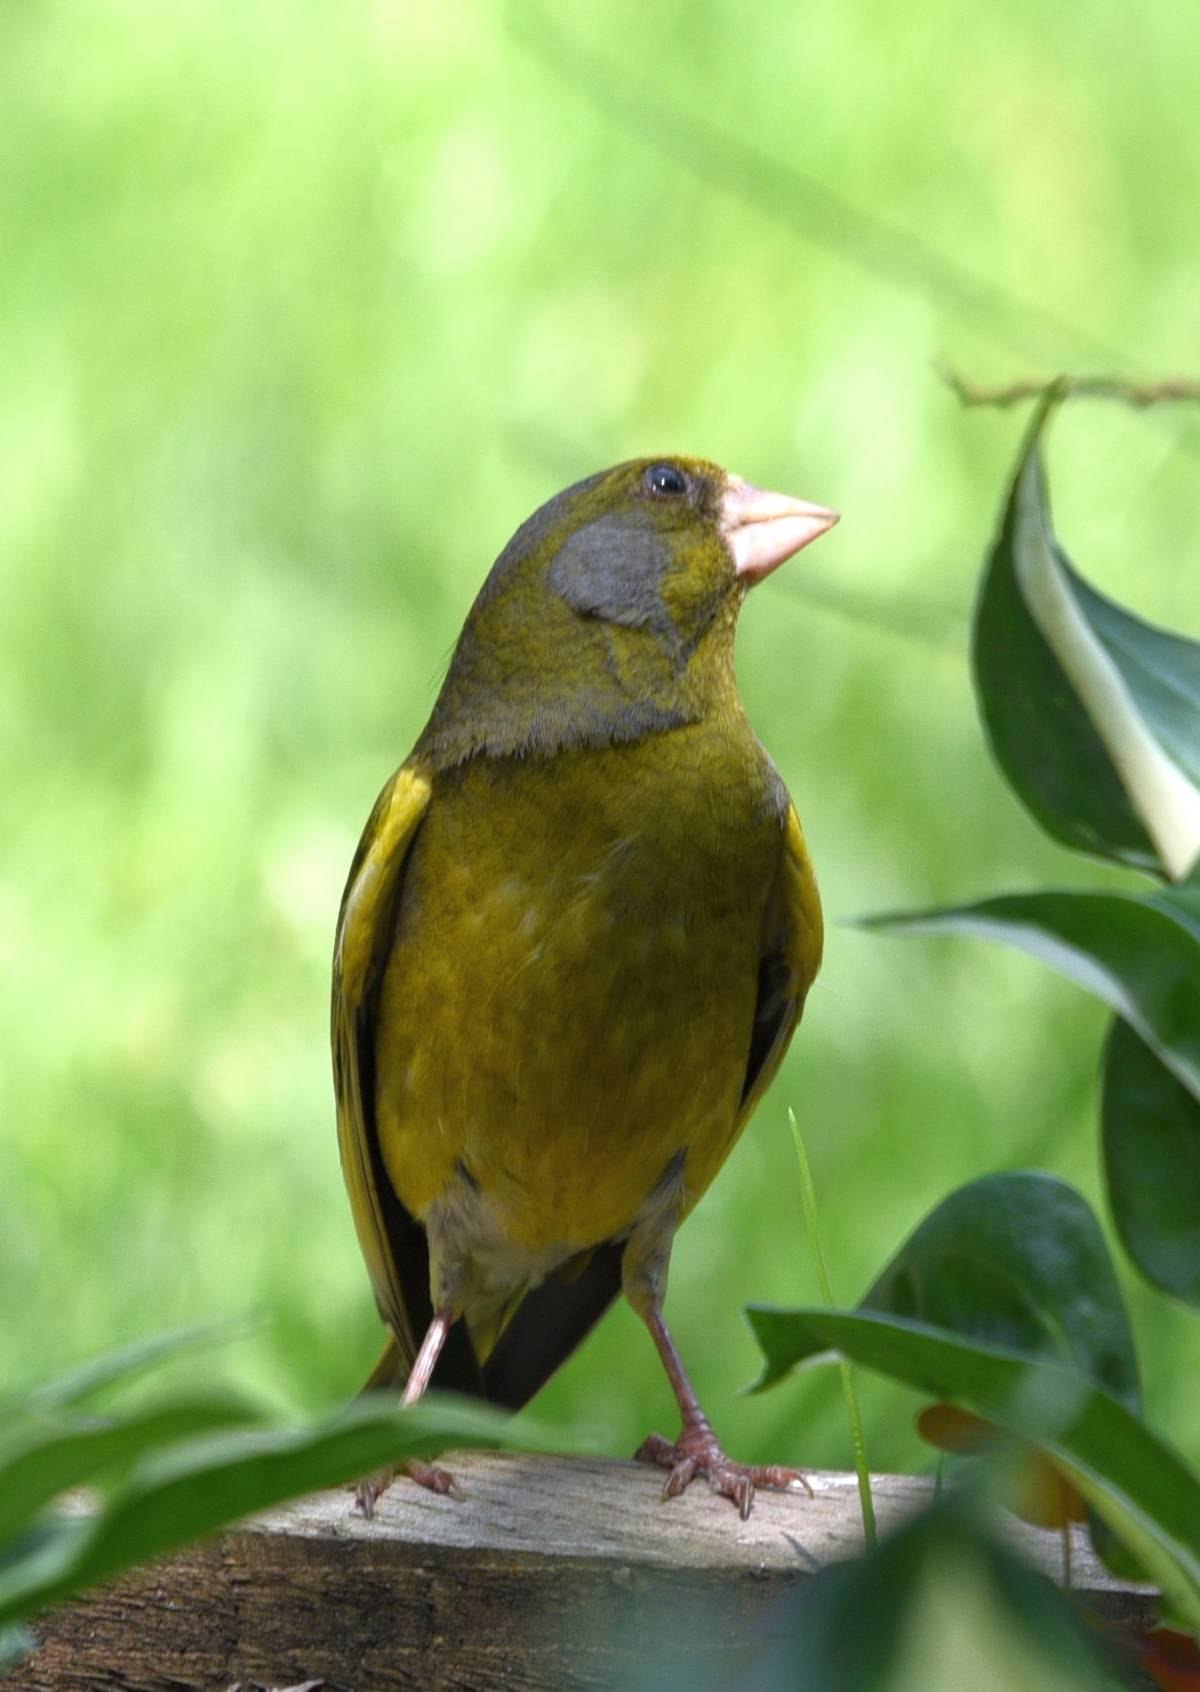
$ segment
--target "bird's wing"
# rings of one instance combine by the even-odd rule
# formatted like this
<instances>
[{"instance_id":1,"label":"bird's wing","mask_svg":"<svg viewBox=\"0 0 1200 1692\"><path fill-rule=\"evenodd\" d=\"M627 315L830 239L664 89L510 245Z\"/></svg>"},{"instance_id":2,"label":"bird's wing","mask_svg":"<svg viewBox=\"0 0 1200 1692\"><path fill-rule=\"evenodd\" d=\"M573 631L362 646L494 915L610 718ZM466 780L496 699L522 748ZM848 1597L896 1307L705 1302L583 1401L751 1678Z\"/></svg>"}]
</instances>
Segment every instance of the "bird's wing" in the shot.
<instances>
[{"instance_id":1,"label":"bird's wing","mask_svg":"<svg viewBox=\"0 0 1200 1692\"><path fill-rule=\"evenodd\" d=\"M783 852L765 916L762 948L760 953L757 1000L750 1047L738 1116L738 1129L745 1124L775 1075L799 1021L807 992L820 966L823 941L821 905L801 825L794 807L789 804Z\"/></svg>"},{"instance_id":2,"label":"bird's wing","mask_svg":"<svg viewBox=\"0 0 1200 1692\"><path fill-rule=\"evenodd\" d=\"M378 984L394 928L394 917L408 855L431 800L431 781L419 768L403 766L383 790L369 819L350 871L339 918L333 968L332 1042L340 1153L354 1220L380 1312L392 1335L364 1390L399 1387L406 1379L430 1315L428 1247L424 1230L399 1202L382 1163L374 1113L374 1047ZM454 1324L433 1379L436 1385L485 1396L514 1408L529 1398L595 1322L620 1288L619 1250L601 1247L567 1282L556 1279L526 1296L483 1375L464 1323Z\"/></svg>"},{"instance_id":3,"label":"bird's wing","mask_svg":"<svg viewBox=\"0 0 1200 1692\"><path fill-rule=\"evenodd\" d=\"M334 953L332 1009L332 1044L340 1155L356 1228L380 1312L394 1333L405 1375L414 1357L419 1336L413 1333L414 1295L418 1310L428 1309L427 1258L423 1290L418 1280L425 1249L423 1233L395 1198L381 1162L374 1122L373 1017L375 990L392 928L392 920L406 858L431 798L431 782L419 769L405 765L385 786L366 825L343 896ZM405 1270L408 1255L417 1256L417 1283Z\"/></svg>"}]
</instances>

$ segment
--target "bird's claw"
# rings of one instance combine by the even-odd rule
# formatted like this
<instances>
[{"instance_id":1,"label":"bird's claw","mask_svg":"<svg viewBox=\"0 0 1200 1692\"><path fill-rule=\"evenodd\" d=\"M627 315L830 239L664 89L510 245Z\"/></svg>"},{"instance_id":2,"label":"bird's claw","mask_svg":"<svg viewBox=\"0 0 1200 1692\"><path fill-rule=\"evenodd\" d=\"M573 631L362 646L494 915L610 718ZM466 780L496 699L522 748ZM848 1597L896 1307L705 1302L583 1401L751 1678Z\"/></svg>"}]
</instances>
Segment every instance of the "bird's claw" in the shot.
<instances>
[{"instance_id":1,"label":"bird's claw","mask_svg":"<svg viewBox=\"0 0 1200 1692\"><path fill-rule=\"evenodd\" d=\"M734 1462L725 1453L710 1428L685 1429L674 1444L656 1433L649 1436L635 1454L636 1460L652 1463L670 1470L663 1488L663 1499L680 1495L698 1474L703 1474L714 1491L735 1504L743 1521L750 1515L756 1488L784 1491L802 1488L811 1496L813 1491L802 1471L777 1465L751 1465Z\"/></svg>"},{"instance_id":2,"label":"bird's claw","mask_svg":"<svg viewBox=\"0 0 1200 1692\"><path fill-rule=\"evenodd\" d=\"M437 1495L447 1495L460 1503L465 1500L466 1495L452 1473L440 1467L413 1458L405 1466L405 1473L419 1485Z\"/></svg>"},{"instance_id":3,"label":"bird's claw","mask_svg":"<svg viewBox=\"0 0 1200 1692\"><path fill-rule=\"evenodd\" d=\"M446 1470L418 1459L411 1459L397 1469L383 1472L360 1481L355 1492L355 1509L368 1520L373 1517L377 1501L400 1474L406 1476L427 1490L437 1495L447 1495L460 1502L465 1499L465 1494L454 1476Z\"/></svg>"},{"instance_id":4,"label":"bird's claw","mask_svg":"<svg viewBox=\"0 0 1200 1692\"><path fill-rule=\"evenodd\" d=\"M394 1477L392 1471L362 1479L356 1486L354 1505L355 1511L368 1520L373 1518L376 1504L379 1498L388 1487Z\"/></svg>"}]
</instances>

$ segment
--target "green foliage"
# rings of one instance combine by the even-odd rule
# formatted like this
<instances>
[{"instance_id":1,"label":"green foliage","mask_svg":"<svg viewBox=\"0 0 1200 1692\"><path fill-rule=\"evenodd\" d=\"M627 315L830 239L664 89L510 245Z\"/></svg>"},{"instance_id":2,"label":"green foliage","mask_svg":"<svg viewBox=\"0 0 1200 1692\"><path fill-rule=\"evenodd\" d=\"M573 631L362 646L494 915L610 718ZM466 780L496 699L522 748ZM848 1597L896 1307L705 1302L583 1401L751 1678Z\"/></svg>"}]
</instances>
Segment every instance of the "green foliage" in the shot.
<instances>
[{"instance_id":1,"label":"green foliage","mask_svg":"<svg viewBox=\"0 0 1200 1692\"><path fill-rule=\"evenodd\" d=\"M18 1626L0 1628L0 1676L15 1666L34 1648L36 1642L27 1630Z\"/></svg>"},{"instance_id":2,"label":"green foliage","mask_svg":"<svg viewBox=\"0 0 1200 1692\"><path fill-rule=\"evenodd\" d=\"M1200 1631L1200 1480L1178 1454L1120 1402L1075 1369L1040 1359L1036 1354L993 1346L897 1316L809 1309L781 1311L751 1305L747 1313L767 1362L759 1387L773 1385L798 1363L834 1347L850 1358L941 1398L967 1404L1018 1438L1041 1446L1112 1528L1195 1631Z\"/></svg>"},{"instance_id":3,"label":"green foliage","mask_svg":"<svg viewBox=\"0 0 1200 1692\"><path fill-rule=\"evenodd\" d=\"M869 924L897 932L963 935L996 939L1023 949L1079 983L1118 1012L1104 1056L1103 1143L1109 1201L1120 1236L1140 1270L1159 1287L1200 1304L1200 927L1197 923L1194 888L1150 896L1051 892L1004 896L934 912L875 919Z\"/></svg>"},{"instance_id":4,"label":"green foliage","mask_svg":"<svg viewBox=\"0 0 1200 1692\"><path fill-rule=\"evenodd\" d=\"M1200 645L1146 625L1092 592L1067 563L1050 528L1040 440L1050 414L1049 400L1040 407L1023 449L977 608L972 655L981 709L998 760L1016 790L1050 833L1070 844L1186 883L1154 894L1041 891L926 912L874 918L866 926L916 933L955 933L993 938L1024 949L1073 979L1116 1011L1123 1028L1107 1042L1102 1131L1110 1202L1122 1240L1147 1278L1190 1302L1200 1302L1200 894L1194 879L1200 848Z\"/></svg>"},{"instance_id":5,"label":"green foliage","mask_svg":"<svg viewBox=\"0 0 1200 1692\"><path fill-rule=\"evenodd\" d=\"M119 1474L142 1457L208 1433L254 1426L260 1414L253 1405L224 1394L151 1406L115 1420L81 1425L73 1417L40 1416L0 1450L4 1488L0 1504L0 1537L13 1534L63 1491L110 1471Z\"/></svg>"},{"instance_id":6,"label":"green foliage","mask_svg":"<svg viewBox=\"0 0 1200 1692\"><path fill-rule=\"evenodd\" d=\"M1038 1170L984 1176L951 1193L936 1206L898 1250L862 1299L860 1309L900 1316L1022 1352L1051 1355L1073 1365L1136 1413L1140 1410L1140 1391L1132 1331L1104 1237L1086 1201L1070 1185Z\"/></svg>"},{"instance_id":7,"label":"green foliage","mask_svg":"<svg viewBox=\"0 0 1200 1692\"><path fill-rule=\"evenodd\" d=\"M749 1308L748 1315L766 1360L760 1388L828 1347L981 1415L1048 1456L1101 1518L1096 1545L1115 1567L1139 1570L1159 1584L1172 1612L1200 1634L1200 1476L1143 1422L1132 1333L1102 1234L1084 1199L1066 1184L1041 1174L1002 1174L973 1181L944 1200L901 1247L854 1313ZM1020 459L977 609L973 655L981 709L998 762L1035 817L1065 843L1182 880L1194 872L1200 841L1200 648L1137 621L1091 592L1065 561L1050 530L1038 442L1050 411L1040 407ZM1118 1012L1105 1057L1103 1129L1111 1202L1121 1237L1145 1274L1195 1303L1200 1274L1200 909L1194 880L1163 893L1034 892L870 921L866 926L900 932L980 935L1020 947L1078 982Z\"/></svg>"},{"instance_id":8,"label":"green foliage","mask_svg":"<svg viewBox=\"0 0 1200 1692\"><path fill-rule=\"evenodd\" d=\"M879 1546L860 1557L830 1565L783 1594L772 1610L763 1641L714 1652L710 1664L698 1665L693 1653L683 1664L668 1650L650 1649L645 1667L629 1682L629 1692L648 1692L685 1683L699 1692L821 1692L843 1687L863 1692L958 1692L966 1682L984 1692L1027 1692L1030 1687L1054 1687L1057 1692L1097 1692L1126 1684L1121 1664L1102 1639L1047 1580L1030 1570L1001 1542L987 1516L987 1491L979 1486L947 1498L889 1533ZM686 1615L668 1611L661 1633L678 1635L686 1631Z\"/></svg>"},{"instance_id":9,"label":"green foliage","mask_svg":"<svg viewBox=\"0 0 1200 1692\"><path fill-rule=\"evenodd\" d=\"M1183 877L1200 853L1200 644L1147 624L1092 588L1071 566L1052 530L1039 440L1051 413L1046 402L1033 423L982 584L973 624L972 658L980 711L994 755L1013 789L1048 833L1065 844L1121 863Z\"/></svg>"}]
</instances>

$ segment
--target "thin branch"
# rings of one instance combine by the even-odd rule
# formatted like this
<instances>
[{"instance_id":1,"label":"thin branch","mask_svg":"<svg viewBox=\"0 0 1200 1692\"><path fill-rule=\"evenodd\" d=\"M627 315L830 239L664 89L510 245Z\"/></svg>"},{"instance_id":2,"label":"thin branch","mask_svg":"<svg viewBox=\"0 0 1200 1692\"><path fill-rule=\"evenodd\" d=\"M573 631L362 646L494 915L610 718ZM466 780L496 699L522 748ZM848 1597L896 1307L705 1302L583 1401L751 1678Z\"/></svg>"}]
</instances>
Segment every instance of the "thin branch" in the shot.
<instances>
[{"instance_id":1,"label":"thin branch","mask_svg":"<svg viewBox=\"0 0 1200 1692\"><path fill-rule=\"evenodd\" d=\"M1151 383L1140 383L1113 375L1079 376L1064 375L1051 379L1015 381L1002 386L988 386L972 383L945 362L939 362L935 367L940 377L965 407L1011 407L1027 400L1039 399L1052 388L1063 397L1081 397L1113 400L1139 409L1166 403L1200 403L1200 379L1171 378Z\"/></svg>"}]
</instances>

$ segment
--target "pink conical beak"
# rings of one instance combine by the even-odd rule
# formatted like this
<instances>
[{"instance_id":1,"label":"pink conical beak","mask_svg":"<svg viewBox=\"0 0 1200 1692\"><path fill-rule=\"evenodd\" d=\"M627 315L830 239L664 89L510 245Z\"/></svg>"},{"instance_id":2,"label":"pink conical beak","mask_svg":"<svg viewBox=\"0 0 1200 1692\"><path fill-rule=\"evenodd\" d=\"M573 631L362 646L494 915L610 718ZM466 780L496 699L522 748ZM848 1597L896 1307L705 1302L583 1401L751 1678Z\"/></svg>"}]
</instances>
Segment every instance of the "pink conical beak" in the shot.
<instances>
[{"instance_id":1,"label":"pink conical beak","mask_svg":"<svg viewBox=\"0 0 1200 1692\"><path fill-rule=\"evenodd\" d=\"M820 537L840 520L837 512L785 495L757 488L736 477L729 477L721 501L720 527L730 547L737 575L753 585L798 551Z\"/></svg>"}]
</instances>

